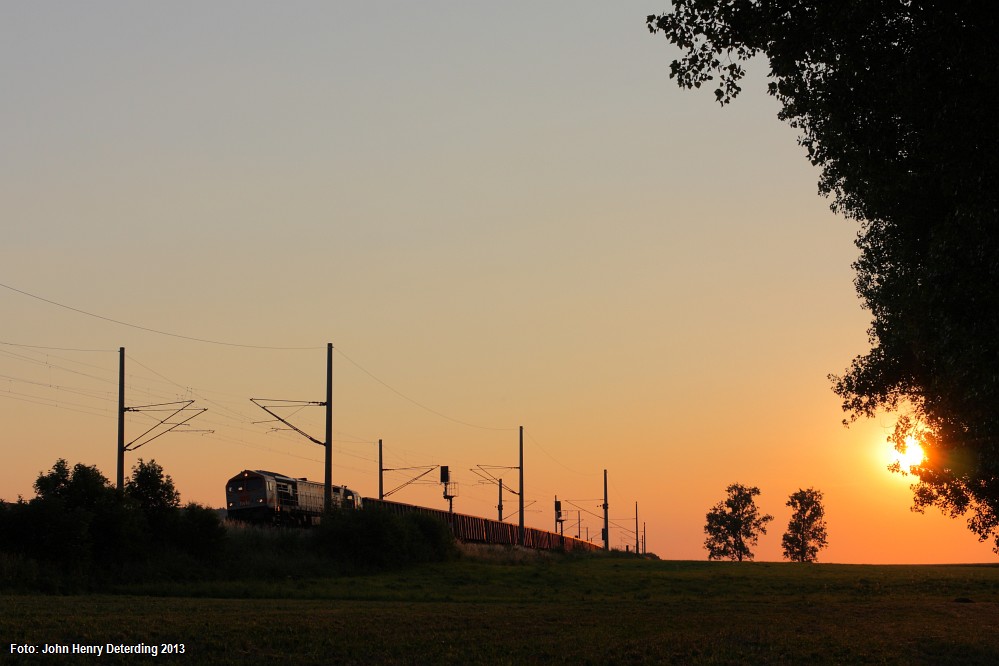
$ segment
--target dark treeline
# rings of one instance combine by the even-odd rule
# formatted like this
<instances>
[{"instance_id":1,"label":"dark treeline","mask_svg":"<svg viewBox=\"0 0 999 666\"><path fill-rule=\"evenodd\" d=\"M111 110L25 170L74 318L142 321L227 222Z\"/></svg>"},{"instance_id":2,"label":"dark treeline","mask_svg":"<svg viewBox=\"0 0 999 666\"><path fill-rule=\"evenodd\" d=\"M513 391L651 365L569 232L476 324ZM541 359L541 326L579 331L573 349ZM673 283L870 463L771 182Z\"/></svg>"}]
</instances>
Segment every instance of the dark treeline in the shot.
<instances>
[{"instance_id":1,"label":"dark treeline","mask_svg":"<svg viewBox=\"0 0 999 666\"><path fill-rule=\"evenodd\" d=\"M192 503L183 505L171 479L155 461L139 461L121 493L95 467L78 464L72 467L60 458L49 472L40 474L34 485L36 497L0 503L0 589L65 593L113 589L137 584L222 579L256 579L325 576L383 570L418 562L437 561L454 557L457 551L448 526L426 515L399 516L377 511L335 511L323 517L320 527L308 530L224 523L218 510Z\"/></svg>"}]
</instances>

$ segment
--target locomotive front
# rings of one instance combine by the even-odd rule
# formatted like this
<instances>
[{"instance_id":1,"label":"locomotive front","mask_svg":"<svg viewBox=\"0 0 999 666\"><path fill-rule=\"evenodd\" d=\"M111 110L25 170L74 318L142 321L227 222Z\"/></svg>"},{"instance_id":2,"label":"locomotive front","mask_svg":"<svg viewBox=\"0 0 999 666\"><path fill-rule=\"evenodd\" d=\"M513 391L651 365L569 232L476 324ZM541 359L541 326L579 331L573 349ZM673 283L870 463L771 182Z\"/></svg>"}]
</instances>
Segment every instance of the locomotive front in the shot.
<instances>
[{"instance_id":1,"label":"locomotive front","mask_svg":"<svg viewBox=\"0 0 999 666\"><path fill-rule=\"evenodd\" d=\"M249 520L253 521L268 520L275 510L274 491L274 480L266 475L250 470L245 470L228 480L226 487L227 514L230 519Z\"/></svg>"}]
</instances>

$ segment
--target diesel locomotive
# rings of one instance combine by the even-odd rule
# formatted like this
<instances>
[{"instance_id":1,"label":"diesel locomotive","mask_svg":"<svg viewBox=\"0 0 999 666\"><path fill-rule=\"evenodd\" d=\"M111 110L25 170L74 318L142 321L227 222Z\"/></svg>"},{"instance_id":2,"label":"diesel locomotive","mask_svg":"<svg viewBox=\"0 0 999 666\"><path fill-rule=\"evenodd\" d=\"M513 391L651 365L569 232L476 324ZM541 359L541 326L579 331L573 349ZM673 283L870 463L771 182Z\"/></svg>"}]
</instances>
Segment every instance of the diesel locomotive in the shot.
<instances>
[{"instance_id":1,"label":"diesel locomotive","mask_svg":"<svg viewBox=\"0 0 999 666\"><path fill-rule=\"evenodd\" d=\"M244 470L226 482L226 502L228 518L248 522L307 526L318 524L324 508L324 484L301 478L295 478L264 470ZM332 485L332 502L335 507L360 508L362 499L356 492L344 486Z\"/></svg>"}]
</instances>

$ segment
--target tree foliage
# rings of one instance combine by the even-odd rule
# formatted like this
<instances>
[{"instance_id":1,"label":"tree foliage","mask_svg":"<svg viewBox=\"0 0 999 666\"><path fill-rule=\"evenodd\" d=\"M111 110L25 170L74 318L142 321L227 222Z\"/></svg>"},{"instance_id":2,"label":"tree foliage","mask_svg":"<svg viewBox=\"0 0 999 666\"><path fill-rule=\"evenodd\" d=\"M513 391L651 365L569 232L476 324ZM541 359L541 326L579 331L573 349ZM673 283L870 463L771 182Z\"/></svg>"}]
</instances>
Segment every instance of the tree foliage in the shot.
<instances>
[{"instance_id":1,"label":"tree foliage","mask_svg":"<svg viewBox=\"0 0 999 666\"><path fill-rule=\"evenodd\" d=\"M820 168L819 192L832 198L833 209L860 222L855 287L871 317L868 352L855 358L843 376L830 376L850 421L886 410L900 414L892 440L900 448L907 436L917 436L927 454L913 489L916 510L934 505L954 516L969 514L969 526L981 539L994 538L999 552L999 334L999 232L999 123L995 121L993 95L999 84L999 4L977 0L882 0L838 2L815 0L673 0L670 12L647 17L647 26L683 50L669 72L681 87L715 86L715 98L724 105L738 95L746 61L760 54L769 60L769 92L783 105L778 117L797 128L810 161Z\"/></svg>"},{"instance_id":2,"label":"tree foliage","mask_svg":"<svg viewBox=\"0 0 999 666\"><path fill-rule=\"evenodd\" d=\"M706 538L704 543L709 559L753 560L754 555L750 547L755 547L761 534L766 534L766 524L773 520L773 516L768 514L761 515L755 503L755 497L761 493L757 487L749 487L739 484L731 484L726 488L727 498L713 507L707 514L705 529Z\"/></svg>"},{"instance_id":3,"label":"tree foliage","mask_svg":"<svg viewBox=\"0 0 999 666\"><path fill-rule=\"evenodd\" d=\"M33 485L38 499L63 502L69 508L76 508L90 509L113 502L115 493L108 479L94 466L88 466L78 463L71 468L65 459L58 459L49 472L40 473Z\"/></svg>"},{"instance_id":4,"label":"tree foliage","mask_svg":"<svg viewBox=\"0 0 999 666\"><path fill-rule=\"evenodd\" d=\"M171 480L157 463L139 461L123 493L118 493L96 467L79 464L72 466L60 458L48 472L40 473L34 484L36 496L28 501L20 500L14 504L0 503L0 553L14 556L28 563L16 572L0 571L0 586L39 588L49 591L72 591L144 576L152 571L174 575L193 575L198 566L218 556L225 544L226 535L216 511L192 504L180 510L179 496ZM23 573L32 571L31 580L23 579Z\"/></svg>"},{"instance_id":5,"label":"tree foliage","mask_svg":"<svg viewBox=\"0 0 999 666\"><path fill-rule=\"evenodd\" d=\"M822 504L823 495L820 491L811 488L801 489L791 494L786 504L793 511L786 531L782 537L782 545L784 557L794 562L816 562L819 550L827 546L827 534L824 508Z\"/></svg>"},{"instance_id":6,"label":"tree foliage","mask_svg":"<svg viewBox=\"0 0 999 666\"><path fill-rule=\"evenodd\" d=\"M140 458L135 466L131 477L125 483L125 496L137 503L147 515L161 515L175 509L180 506L180 494L175 488L172 479L154 459L147 462Z\"/></svg>"}]
</instances>

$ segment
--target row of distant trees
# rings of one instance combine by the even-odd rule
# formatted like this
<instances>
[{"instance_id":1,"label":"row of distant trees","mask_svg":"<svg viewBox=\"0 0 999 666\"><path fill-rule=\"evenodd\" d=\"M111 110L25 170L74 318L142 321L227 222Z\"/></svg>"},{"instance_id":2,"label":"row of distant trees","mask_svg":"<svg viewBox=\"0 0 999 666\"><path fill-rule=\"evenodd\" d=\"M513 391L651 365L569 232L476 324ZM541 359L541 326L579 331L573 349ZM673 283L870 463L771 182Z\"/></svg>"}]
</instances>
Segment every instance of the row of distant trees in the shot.
<instances>
[{"instance_id":1,"label":"row of distant trees","mask_svg":"<svg viewBox=\"0 0 999 666\"><path fill-rule=\"evenodd\" d=\"M760 493L759 487L750 487L739 484L731 484L726 488L727 498L712 507L706 517L704 546L708 551L709 559L753 560L752 548L758 543L759 536L767 534L767 524L774 520L771 514L761 514L754 500ZM792 493L786 503L793 511L782 540L783 555L786 559L797 562L816 562L819 550L827 546L827 534L822 492L809 487Z\"/></svg>"},{"instance_id":2,"label":"row of distant trees","mask_svg":"<svg viewBox=\"0 0 999 666\"><path fill-rule=\"evenodd\" d=\"M12 563L18 563L16 578L33 578L50 583L53 591L85 586L91 581L110 582L143 575L151 562L162 564L167 556L181 569L214 556L220 551L226 533L215 510L191 502L183 506L172 480L156 462L139 460L121 491L116 490L96 467L82 464L71 465L60 458L48 472L41 473L33 484L37 496L29 500L19 499L13 503L0 502L0 559L5 564L0 573L0 584L12 576ZM20 580L21 584L32 586L32 581Z\"/></svg>"},{"instance_id":3,"label":"row of distant trees","mask_svg":"<svg viewBox=\"0 0 999 666\"><path fill-rule=\"evenodd\" d=\"M35 498L0 503L0 589L38 590L57 593L107 589L122 585L229 579L256 580L383 570L421 562L446 560L456 555L454 540L446 524L423 514L400 516L381 511L333 511L325 515L318 528L306 531L224 524L217 510L194 503L183 504L171 477L154 461L139 460L120 491L94 466L68 463L62 458L34 481Z\"/></svg>"}]
</instances>

